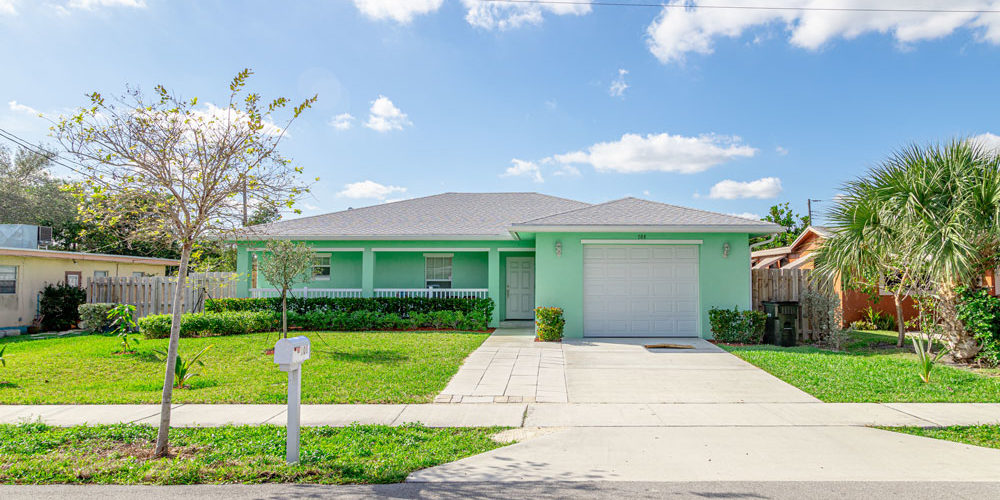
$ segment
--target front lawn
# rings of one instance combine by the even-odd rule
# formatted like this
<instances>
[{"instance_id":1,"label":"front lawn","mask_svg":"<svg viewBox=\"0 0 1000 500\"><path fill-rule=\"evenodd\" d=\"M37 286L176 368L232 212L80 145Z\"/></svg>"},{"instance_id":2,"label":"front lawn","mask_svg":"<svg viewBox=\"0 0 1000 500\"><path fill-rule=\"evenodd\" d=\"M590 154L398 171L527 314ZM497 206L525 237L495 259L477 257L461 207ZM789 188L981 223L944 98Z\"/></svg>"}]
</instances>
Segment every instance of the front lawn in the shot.
<instances>
[{"instance_id":1,"label":"front lawn","mask_svg":"<svg viewBox=\"0 0 1000 500\"><path fill-rule=\"evenodd\" d=\"M978 446L1000 449L1000 425L977 425L975 426L956 426L937 428L907 427L879 427L886 430L915 435L958 442Z\"/></svg>"},{"instance_id":2,"label":"front lawn","mask_svg":"<svg viewBox=\"0 0 1000 500\"><path fill-rule=\"evenodd\" d=\"M301 463L287 466L284 459L285 429L273 426L243 426L171 429L172 458L149 459L157 429L151 426L125 425L61 428L32 423L16 425L0 425L0 484L216 484L286 482L332 484L401 482L412 471L453 461L501 447L489 438L501 428L457 428L433 429L415 425L397 427L357 425L344 428L314 427L302 429Z\"/></svg>"},{"instance_id":3,"label":"front lawn","mask_svg":"<svg viewBox=\"0 0 1000 500\"><path fill-rule=\"evenodd\" d=\"M724 349L825 402L1000 402L1000 377L990 375L996 371L986 370L979 372L938 364L931 373L931 384L924 384L919 378L916 357L911 350L894 348L895 332L859 332L849 344L847 352L836 352L809 346L786 348L771 346L739 346L719 345Z\"/></svg>"},{"instance_id":4,"label":"front lawn","mask_svg":"<svg viewBox=\"0 0 1000 500\"><path fill-rule=\"evenodd\" d=\"M313 356L303 366L302 403L429 403L456 372L466 356L480 345L489 335L473 333L400 332L314 332L301 334L311 338ZM118 347L118 338L94 335L78 337L27 341L13 337L0 339L0 346L6 345L6 367L0 367L0 404L101 404L156 403L160 401L164 364L153 353L154 349L166 350L167 340L140 340L137 354L127 355L112 354ZM281 403L285 401L287 377L263 351L274 345L277 336L272 333L219 337L180 339L181 356L194 354L206 346L214 346L201 357L206 366L195 368L201 375L192 379L191 388L174 390L173 400L179 403Z\"/></svg>"}]
</instances>

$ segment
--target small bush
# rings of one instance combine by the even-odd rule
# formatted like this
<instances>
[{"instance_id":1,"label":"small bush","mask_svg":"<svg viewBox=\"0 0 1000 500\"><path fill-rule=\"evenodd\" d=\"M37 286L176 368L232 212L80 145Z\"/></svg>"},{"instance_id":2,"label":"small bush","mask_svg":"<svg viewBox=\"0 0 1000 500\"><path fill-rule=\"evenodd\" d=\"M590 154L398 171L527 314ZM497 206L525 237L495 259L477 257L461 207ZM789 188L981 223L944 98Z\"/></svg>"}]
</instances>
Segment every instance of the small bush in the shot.
<instances>
[{"instance_id":1,"label":"small bush","mask_svg":"<svg viewBox=\"0 0 1000 500\"><path fill-rule=\"evenodd\" d=\"M850 323L850 328L854 330L858 330L869 331L878 330L878 327L873 323L867 320L858 320Z\"/></svg>"},{"instance_id":2,"label":"small bush","mask_svg":"<svg viewBox=\"0 0 1000 500\"><path fill-rule=\"evenodd\" d=\"M539 307L535 309L536 327L536 332L537 338L543 341L557 341L562 339L564 331L565 321L563 317L563 309L555 307Z\"/></svg>"},{"instance_id":3,"label":"small bush","mask_svg":"<svg viewBox=\"0 0 1000 500\"><path fill-rule=\"evenodd\" d=\"M86 301L86 291L81 288L68 285L63 282L56 285L47 284L42 291L39 303L39 311L42 317L42 328L47 331L64 330L74 327L80 320L78 307Z\"/></svg>"},{"instance_id":4,"label":"small bush","mask_svg":"<svg viewBox=\"0 0 1000 500\"><path fill-rule=\"evenodd\" d=\"M958 318L969 333L973 335L980 344L981 348L977 358L991 365L1000 365L1000 298L991 296L987 289L963 288L958 289L960 299L957 308Z\"/></svg>"},{"instance_id":5,"label":"small bush","mask_svg":"<svg viewBox=\"0 0 1000 500\"><path fill-rule=\"evenodd\" d=\"M896 318L891 314L877 310L870 306L865 311L864 321L867 322L865 326L872 325L875 327L870 330L884 330L893 331L897 330Z\"/></svg>"},{"instance_id":6,"label":"small bush","mask_svg":"<svg viewBox=\"0 0 1000 500\"><path fill-rule=\"evenodd\" d=\"M182 315L180 337L202 337L246 334L272 330L277 327L277 316L271 312L225 312L221 313L187 313ZM171 323L171 315L163 314L144 317L138 321L139 330L147 339L169 338Z\"/></svg>"},{"instance_id":7,"label":"small bush","mask_svg":"<svg viewBox=\"0 0 1000 500\"><path fill-rule=\"evenodd\" d=\"M78 306L78 310L80 318L80 327L94 333L107 333L111 328L111 324L112 320L108 319L108 313L117 305L113 303L85 303Z\"/></svg>"},{"instance_id":8,"label":"small bush","mask_svg":"<svg viewBox=\"0 0 1000 500\"><path fill-rule=\"evenodd\" d=\"M736 306L732 310L713 307L709 312L709 320L715 341L727 343L752 344L760 344L763 340L764 331L767 315L761 311L747 310L741 311Z\"/></svg>"},{"instance_id":9,"label":"small bush","mask_svg":"<svg viewBox=\"0 0 1000 500\"><path fill-rule=\"evenodd\" d=\"M459 311L438 311L427 313L412 313L406 318L394 313L379 313L368 311L357 311L351 312L314 310L304 313L289 312L288 319L289 325L309 330L346 331L385 330L411 330L421 328L449 329L479 331L486 330L488 323L485 314L476 311L467 315Z\"/></svg>"}]
</instances>

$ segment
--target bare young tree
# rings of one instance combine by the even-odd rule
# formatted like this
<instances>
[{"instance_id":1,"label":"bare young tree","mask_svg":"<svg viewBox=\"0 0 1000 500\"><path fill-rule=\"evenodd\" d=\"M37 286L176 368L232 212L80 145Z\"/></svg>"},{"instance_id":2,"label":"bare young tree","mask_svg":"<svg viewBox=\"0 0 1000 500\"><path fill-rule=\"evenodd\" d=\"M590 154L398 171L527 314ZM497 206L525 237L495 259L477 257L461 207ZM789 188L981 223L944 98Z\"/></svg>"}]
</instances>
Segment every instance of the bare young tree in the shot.
<instances>
[{"instance_id":1,"label":"bare young tree","mask_svg":"<svg viewBox=\"0 0 1000 500\"><path fill-rule=\"evenodd\" d=\"M262 260L259 270L268 283L280 290L280 294L282 310L282 337L287 339L287 294L297 281L301 281L312 268L313 258L313 252L311 248L301 242L297 243L287 240L272 240L267 243L266 248L267 253Z\"/></svg>"},{"instance_id":2,"label":"bare young tree","mask_svg":"<svg viewBox=\"0 0 1000 500\"><path fill-rule=\"evenodd\" d=\"M244 68L229 84L229 101L223 108L208 104L199 107L198 98L181 99L159 84L151 98L130 86L123 95L108 99L96 92L89 94L90 104L77 110L72 116L61 116L52 128L54 137L79 162L94 213L121 215L131 207L144 207L133 230L134 234L164 234L178 243L181 252L162 394L160 424L154 455L167 455L174 370L178 350L183 293L192 250L197 242L208 237L220 238L243 224L243 193L259 204L291 208L299 195L308 190L297 177L303 171L278 152L278 146L291 122L316 101L316 95L293 107L280 125L272 121L274 114L289 107L289 100L283 97L265 102L259 94L245 90L252 71Z\"/></svg>"}]
</instances>

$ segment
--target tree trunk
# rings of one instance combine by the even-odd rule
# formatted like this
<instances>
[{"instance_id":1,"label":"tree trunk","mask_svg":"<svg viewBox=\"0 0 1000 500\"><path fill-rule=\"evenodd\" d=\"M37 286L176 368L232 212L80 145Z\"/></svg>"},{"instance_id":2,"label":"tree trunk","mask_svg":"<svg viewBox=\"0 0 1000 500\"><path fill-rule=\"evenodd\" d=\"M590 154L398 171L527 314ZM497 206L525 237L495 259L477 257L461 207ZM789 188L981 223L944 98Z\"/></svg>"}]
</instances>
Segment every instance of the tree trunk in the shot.
<instances>
[{"instance_id":1,"label":"tree trunk","mask_svg":"<svg viewBox=\"0 0 1000 500\"><path fill-rule=\"evenodd\" d=\"M168 437L170 426L172 399L172 393L175 375L175 367L178 353L181 318L183 311L183 296L192 246L190 242L184 242L181 251L181 258L176 287L173 299L171 326L162 394L161 405L160 422L154 454L155 458L166 456L169 444Z\"/></svg>"},{"instance_id":2,"label":"tree trunk","mask_svg":"<svg viewBox=\"0 0 1000 500\"><path fill-rule=\"evenodd\" d=\"M946 286L940 293L939 308L941 315L941 320L944 327L944 342L952 358L957 362L971 362L979 352L980 347L977 341L965 328L958 318L957 309L958 298L953 286Z\"/></svg>"},{"instance_id":3,"label":"tree trunk","mask_svg":"<svg viewBox=\"0 0 1000 500\"><path fill-rule=\"evenodd\" d=\"M286 300L287 290L283 289L282 294L282 332L283 338L287 338L287 307Z\"/></svg>"},{"instance_id":4,"label":"tree trunk","mask_svg":"<svg viewBox=\"0 0 1000 500\"><path fill-rule=\"evenodd\" d=\"M904 347L905 335L905 330L904 317L902 303L902 297L898 294L893 294L896 312L898 336L897 345L898 349Z\"/></svg>"}]
</instances>

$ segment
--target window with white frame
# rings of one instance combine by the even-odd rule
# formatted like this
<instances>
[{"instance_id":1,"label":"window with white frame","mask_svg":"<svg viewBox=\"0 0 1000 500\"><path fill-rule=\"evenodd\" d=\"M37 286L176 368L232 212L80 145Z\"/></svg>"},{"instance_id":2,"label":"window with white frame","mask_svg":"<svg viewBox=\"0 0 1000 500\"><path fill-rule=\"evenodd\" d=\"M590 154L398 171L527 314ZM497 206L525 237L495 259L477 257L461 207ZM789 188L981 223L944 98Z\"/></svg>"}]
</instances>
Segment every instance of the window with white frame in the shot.
<instances>
[{"instance_id":1,"label":"window with white frame","mask_svg":"<svg viewBox=\"0 0 1000 500\"><path fill-rule=\"evenodd\" d=\"M425 254L425 286L428 288L452 288L452 254Z\"/></svg>"},{"instance_id":2,"label":"window with white frame","mask_svg":"<svg viewBox=\"0 0 1000 500\"><path fill-rule=\"evenodd\" d=\"M313 280L330 280L331 274L331 255L318 255L313 257Z\"/></svg>"},{"instance_id":3,"label":"window with white frame","mask_svg":"<svg viewBox=\"0 0 1000 500\"><path fill-rule=\"evenodd\" d=\"M17 286L17 266L0 266L0 294L15 294Z\"/></svg>"},{"instance_id":4,"label":"window with white frame","mask_svg":"<svg viewBox=\"0 0 1000 500\"><path fill-rule=\"evenodd\" d=\"M109 272L107 271L101 270L98 270L94 271L94 278L105 278L109 276Z\"/></svg>"}]
</instances>

